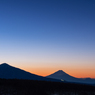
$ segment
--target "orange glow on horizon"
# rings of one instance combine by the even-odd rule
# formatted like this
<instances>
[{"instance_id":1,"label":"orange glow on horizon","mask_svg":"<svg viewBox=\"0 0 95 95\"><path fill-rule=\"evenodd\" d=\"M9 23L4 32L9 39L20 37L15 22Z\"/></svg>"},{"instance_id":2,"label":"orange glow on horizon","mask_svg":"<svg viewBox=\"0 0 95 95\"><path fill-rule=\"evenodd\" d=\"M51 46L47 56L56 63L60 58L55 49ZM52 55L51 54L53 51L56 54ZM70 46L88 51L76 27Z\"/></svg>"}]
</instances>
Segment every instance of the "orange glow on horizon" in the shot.
<instances>
[{"instance_id":1,"label":"orange glow on horizon","mask_svg":"<svg viewBox=\"0 0 95 95\"><path fill-rule=\"evenodd\" d=\"M71 70L66 69L64 70L63 71L72 76L78 78L95 78L95 74L94 73L93 74L94 70L89 70L91 71L87 70L79 70L81 69L77 70L73 70L69 69ZM60 69L54 68L33 68L29 69L31 68L25 68L27 69L23 69L33 74L38 74L36 75L44 76L44 77L49 75L59 70Z\"/></svg>"}]
</instances>

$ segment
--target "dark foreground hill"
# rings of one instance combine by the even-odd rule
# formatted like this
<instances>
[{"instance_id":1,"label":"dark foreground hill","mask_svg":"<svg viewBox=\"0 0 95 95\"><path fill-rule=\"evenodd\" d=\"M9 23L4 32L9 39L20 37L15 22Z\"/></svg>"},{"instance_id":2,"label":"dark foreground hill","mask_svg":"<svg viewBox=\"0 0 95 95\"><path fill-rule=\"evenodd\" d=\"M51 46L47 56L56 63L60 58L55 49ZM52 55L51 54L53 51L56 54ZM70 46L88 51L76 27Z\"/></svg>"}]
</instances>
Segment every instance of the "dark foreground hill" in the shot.
<instances>
[{"instance_id":1,"label":"dark foreground hill","mask_svg":"<svg viewBox=\"0 0 95 95\"><path fill-rule=\"evenodd\" d=\"M87 78L76 78L68 74L61 70L58 71L48 76L47 77L47 78L51 78L63 80L70 82L75 82L82 83L95 84L95 79Z\"/></svg>"},{"instance_id":2,"label":"dark foreground hill","mask_svg":"<svg viewBox=\"0 0 95 95\"><path fill-rule=\"evenodd\" d=\"M0 79L0 95L95 95L95 86L87 85L80 84L70 83L57 82L41 81L30 80L14 79Z\"/></svg>"},{"instance_id":3,"label":"dark foreground hill","mask_svg":"<svg viewBox=\"0 0 95 95\"><path fill-rule=\"evenodd\" d=\"M0 78L11 79L23 79L36 80L49 81L60 81L60 80L48 78L36 75L25 71L15 67L9 65L5 63L4 63L0 65Z\"/></svg>"}]
</instances>

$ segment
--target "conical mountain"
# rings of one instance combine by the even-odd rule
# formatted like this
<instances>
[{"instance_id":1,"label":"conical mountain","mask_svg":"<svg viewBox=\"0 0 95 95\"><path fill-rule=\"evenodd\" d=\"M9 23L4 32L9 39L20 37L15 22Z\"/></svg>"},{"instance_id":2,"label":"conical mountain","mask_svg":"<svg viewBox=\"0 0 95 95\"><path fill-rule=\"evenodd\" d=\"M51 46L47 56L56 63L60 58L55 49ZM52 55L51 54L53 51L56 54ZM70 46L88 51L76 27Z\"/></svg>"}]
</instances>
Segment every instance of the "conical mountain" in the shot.
<instances>
[{"instance_id":1,"label":"conical mountain","mask_svg":"<svg viewBox=\"0 0 95 95\"><path fill-rule=\"evenodd\" d=\"M11 79L23 79L36 80L49 81L61 81L59 80L53 79L40 76L33 74L28 72L15 67L11 66L6 63L4 63L0 65L0 78Z\"/></svg>"},{"instance_id":2,"label":"conical mountain","mask_svg":"<svg viewBox=\"0 0 95 95\"><path fill-rule=\"evenodd\" d=\"M76 78L72 76L71 76L63 71L61 70L59 70L54 73L46 77L50 78L59 79L60 79L68 81L73 81L74 80L75 82Z\"/></svg>"},{"instance_id":3,"label":"conical mountain","mask_svg":"<svg viewBox=\"0 0 95 95\"><path fill-rule=\"evenodd\" d=\"M54 78L55 79L64 80L69 82L73 82L84 83L89 83L93 84L94 83L95 85L95 79L88 78L90 79L86 78L77 78L70 75L61 70L59 70L54 73L47 76L45 77L50 78Z\"/></svg>"}]
</instances>

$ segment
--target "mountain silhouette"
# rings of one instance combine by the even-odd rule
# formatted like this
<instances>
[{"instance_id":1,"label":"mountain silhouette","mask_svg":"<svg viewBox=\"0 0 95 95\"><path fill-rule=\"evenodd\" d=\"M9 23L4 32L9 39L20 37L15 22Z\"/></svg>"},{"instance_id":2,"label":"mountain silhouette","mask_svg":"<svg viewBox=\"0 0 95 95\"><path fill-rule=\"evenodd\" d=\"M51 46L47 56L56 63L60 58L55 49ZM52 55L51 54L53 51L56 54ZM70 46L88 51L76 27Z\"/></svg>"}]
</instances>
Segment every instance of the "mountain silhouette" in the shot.
<instances>
[{"instance_id":1,"label":"mountain silhouette","mask_svg":"<svg viewBox=\"0 0 95 95\"><path fill-rule=\"evenodd\" d=\"M95 84L95 79L87 78L77 78L70 75L61 70L58 70L58 71L50 75L46 76L47 78L51 78L63 80L64 82L64 80L69 82L73 82L84 83Z\"/></svg>"},{"instance_id":2,"label":"mountain silhouette","mask_svg":"<svg viewBox=\"0 0 95 95\"><path fill-rule=\"evenodd\" d=\"M28 72L15 67L11 66L6 63L2 63L4 64L0 64L0 78L9 79L22 79L35 80L48 81L60 81L60 80L48 78L36 75Z\"/></svg>"}]
</instances>

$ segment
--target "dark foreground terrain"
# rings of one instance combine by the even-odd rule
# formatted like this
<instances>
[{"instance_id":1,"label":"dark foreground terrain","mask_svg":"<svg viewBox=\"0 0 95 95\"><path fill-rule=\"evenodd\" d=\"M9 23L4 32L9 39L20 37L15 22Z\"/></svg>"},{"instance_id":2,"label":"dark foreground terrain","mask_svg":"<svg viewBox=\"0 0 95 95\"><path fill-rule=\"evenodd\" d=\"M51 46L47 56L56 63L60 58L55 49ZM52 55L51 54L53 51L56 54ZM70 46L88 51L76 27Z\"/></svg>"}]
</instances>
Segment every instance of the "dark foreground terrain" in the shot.
<instances>
[{"instance_id":1,"label":"dark foreground terrain","mask_svg":"<svg viewBox=\"0 0 95 95\"><path fill-rule=\"evenodd\" d=\"M69 83L55 82L42 81L26 80L10 79L0 79L0 95L95 95L95 86L86 85L80 84Z\"/></svg>"}]
</instances>

